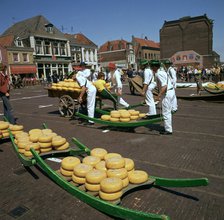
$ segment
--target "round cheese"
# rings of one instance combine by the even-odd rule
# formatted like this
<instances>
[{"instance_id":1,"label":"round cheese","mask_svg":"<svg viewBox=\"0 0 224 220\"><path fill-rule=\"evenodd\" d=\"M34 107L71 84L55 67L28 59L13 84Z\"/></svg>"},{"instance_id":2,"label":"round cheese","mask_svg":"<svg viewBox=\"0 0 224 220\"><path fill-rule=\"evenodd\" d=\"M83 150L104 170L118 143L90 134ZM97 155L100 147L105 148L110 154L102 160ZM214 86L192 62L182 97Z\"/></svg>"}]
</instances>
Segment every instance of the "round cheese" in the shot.
<instances>
[{"instance_id":1,"label":"round cheese","mask_svg":"<svg viewBox=\"0 0 224 220\"><path fill-rule=\"evenodd\" d=\"M102 120L109 121L111 117L110 115L102 115L101 118Z\"/></svg>"},{"instance_id":2,"label":"round cheese","mask_svg":"<svg viewBox=\"0 0 224 220\"><path fill-rule=\"evenodd\" d=\"M131 115L130 118L132 120L136 120L140 117L137 115Z\"/></svg>"},{"instance_id":3,"label":"round cheese","mask_svg":"<svg viewBox=\"0 0 224 220\"><path fill-rule=\"evenodd\" d=\"M86 176L86 182L93 184L98 184L104 179L107 177L106 171L98 170L94 169L90 171L86 174L85 178Z\"/></svg>"},{"instance_id":4,"label":"round cheese","mask_svg":"<svg viewBox=\"0 0 224 220\"><path fill-rule=\"evenodd\" d=\"M4 121L0 121L0 130L8 129L10 124L9 123Z\"/></svg>"},{"instance_id":5,"label":"round cheese","mask_svg":"<svg viewBox=\"0 0 224 220\"><path fill-rule=\"evenodd\" d=\"M109 177L111 178L106 178L101 181L100 183L101 191L108 193L118 192L118 191L122 190L123 186L123 183L121 179L116 177Z\"/></svg>"},{"instance_id":6,"label":"round cheese","mask_svg":"<svg viewBox=\"0 0 224 220\"><path fill-rule=\"evenodd\" d=\"M51 142L47 143L38 142L40 146L40 148L48 148L52 147L52 146Z\"/></svg>"},{"instance_id":7,"label":"round cheese","mask_svg":"<svg viewBox=\"0 0 224 220\"><path fill-rule=\"evenodd\" d=\"M85 164L91 165L91 166L95 167L96 164L100 162L101 159L98 157L92 156L88 156L82 159L84 160L82 162Z\"/></svg>"},{"instance_id":8,"label":"round cheese","mask_svg":"<svg viewBox=\"0 0 224 220\"><path fill-rule=\"evenodd\" d=\"M28 151L32 148L35 150L39 150L40 148L39 144L37 143L32 143L28 145L25 147L26 152L27 151Z\"/></svg>"},{"instance_id":9,"label":"round cheese","mask_svg":"<svg viewBox=\"0 0 224 220\"><path fill-rule=\"evenodd\" d=\"M23 125L14 125L10 124L9 129L12 131L19 131L23 130Z\"/></svg>"},{"instance_id":10,"label":"round cheese","mask_svg":"<svg viewBox=\"0 0 224 220\"><path fill-rule=\"evenodd\" d=\"M72 156L67 156L69 157L65 157L61 162L61 167L66 170L73 171L74 167L79 164L81 163L80 159L76 157Z\"/></svg>"},{"instance_id":11,"label":"round cheese","mask_svg":"<svg viewBox=\"0 0 224 220\"><path fill-rule=\"evenodd\" d=\"M98 170L107 171L106 164L104 160L101 161L95 165L95 168Z\"/></svg>"},{"instance_id":12,"label":"round cheese","mask_svg":"<svg viewBox=\"0 0 224 220\"><path fill-rule=\"evenodd\" d=\"M44 135L39 136L38 141L42 143L48 143L52 141L52 136L51 136L47 134L42 134Z\"/></svg>"},{"instance_id":13,"label":"round cheese","mask_svg":"<svg viewBox=\"0 0 224 220\"><path fill-rule=\"evenodd\" d=\"M120 112L120 117L123 118L129 118L130 117L130 113L128 112Z\"/></svg>"},{"instance_id":14,"label":"round cheese","mask_svg":"<svg viewBox=\"0 0 224 220\"><path fill-rule=\"evenodd\" d=\"M110 120L112 122L119 122L120 121L118 116L118 118L115 118L111 117Z\"/></svg>"},{"instance_id":15,"label":"round cheese","mask_svg":"<svg viewBox=\"0 0 224 220\"><path fill-rule=\"evenodd\" d=\"M120 157L113 157L106 159L106 168L111 169L116 169L123 168L125 166L125 162L124 158Z\"/></svg>"},{"instance_id":16,"label":"round cheese","mask_svg":"<svg viewBox=\"0 0 224 220\"><path fill-rule=\"evenodd\" d=\"M40 148L41 153L44 153L52 151L52 147L48 147L50 148Z\"/></svg>"},{"instance_id":17,"label":"round cheese","mask_svg":"<svg viewBox=\"0 0 224 220\"><path fill-rule=\"evenodd\" d=\"M95 192L99 191L100 189L100 184L93 184L86 182L85 183L85 188L90 191Z\"/></svg>"},{"instance_id":18,"label":"round cheese","mask_svg":"<svg viewBox=\"0 0 224 220\"><path fill-rule=\"evenodd\" d=\"M28 135L35 134L41 134L42 133L41 129L31 129L28 133L30 134Z\"/></svg>"},{"instance_id":19,"label":"round cheese","mask_svg":"<svg viewBox=\"0 0 224 220\"><path fill-rule=\"evenodd\" d=\"M122 195L122 191L120 191L113 193L107 193L100 191L99 190L99 195L101 199L108 201L113 201L119 199Z\"/></svg>"},{"instance_id":20,"label":"round cheese","mask_svg":"<svg viewBox=\"0 0 224 220\"><path fill-rule=\"evenodd\" d=\"M52 138L52 146L54 147L58 147L66 143L66 139L59 136L56 136Z\"/></svg>"},{"instance_id":21,"label":"round cheese","mask_svg":"<svg viewBox=\"0 0 224 220\"><path fill-rule=\"evenodd\" d=\"M129 122L130 120L129 116L128 118L120 118L120 121L123 122Z\"/></svg>"},{"instance_id":22,"label":"round cheese","mask_svg":"<svg viewBox=\"0 0 224 220\"><path fill-rule=\"evenodd\" d=\"M76 176L81 177L85 177L87 173L93 169L94 168L90 165L82 163L79 164L75 166L73 171Z\"/></svg>"},{"instance_id":23,"label":"round cheese","mask_svg":"<svg viewBox=\"0 0 224 220\"><path fill-rule=\"evenodd\" d=\"M140 184L146 182L148 179L149 178L147 173L144 171L140 170L137 170L133 171L129 173L128 172L128 176L130 183L136 184Z\"/></svg>"},{"instance_id":24,"label":"round cheese","mask_svg":"<svg viewBox=\"0 0 224 220\"><path fill-rule=\"evenodd\" d=\"M122 157L120 154L116 153L109 153L104 156L104 160L106 160L113 157Z\"/></svg>"},{"instance_id":25,"label":"round cheese","mask_svg":"<svg viewBox=\"0 0 224 220\"><path fill-rule=\"evenodd\" d=\"M36 143L34 142L38 142L39 136L42 134L40 133L32 133L29 137L29 139L30 141Z\"/></svg>"},{"instance_id":26,"label":"round cheese","mask_svg":"<svg viewBox=\"0 0 224 220\"><path fill-rule=\"evenodd\" d=\"M128 171L130 171L134 169L134 161L132 159L128 158L124 158L125 162L125 169Z\"/></svg>"},{"instance_id":27,"label":"round cheese","mask_svg":"<svg viewBox=\"0 0 224 220\"><path fill-rule=\"evenodd\" d=\"M121 168L119 169L108 169L107 172L107 176L110 177L117 177L121 179L123 179L127 177L128 175L128 173L126 169L125 168Z\"/></svg>"},{"instance_id":28,"label":"round cheese","mask_svg":"<svg viewBox=\"0 0 224 220\"><path fill-rule=\"evenodd\" d=\"M123 188L124 188L128 186L129 184L129 178L127 177L123 179L122 178Z\"/></svg>"},{"instance_id":29,"label":"round cheese","mask_svg":"<svg viewBox=\"0 0 224 220\"><path fill-rule=\"evenodd\" d=\"M63 150L70 148L69 147L69 143L67 142L62 145L56 147L55 145L54 148L56 150L60 150L58 151Z\"/></svg>"},{"instance_id":30,"label":"round cheese","mask_svg":"<svg viewBox=\"0 0 224 220\"><path fill-rule=\"evenodd\" d=\"M139 116L139 118L142 118L146 116L146 114L144 113L140 113Z\"/></svg>"},{"instance_id":31,"label":"round cheese","mask_svg":"<svg viewBox=\"0 0 224 220\"><path fill-rule=\"evenodd\" d=\"M108 153L105 149L101 148L95 148L91 150L90 155L92 156L99 157L101 160L104 159L105 155Z\"/></svg>"},{"instance_id":32,"label":"round cheese","mask_svg":"<svg viewBox=\"0 0 224 220\"><path fill-rule=\"evenodd\" d=\"M74 183L80 184L84 184L85 182L85 177L81 177L77 176L73 173L72 175L72 179Z\"/></svg>"},{"instance_id":33,"label":"round cheese","mask_svg":"<svg viewBox=\"0 0 224 220\"><path fill-rule=\"evenodd\" d=\"M60 166L60 171L63 176L71 177L73 173L73 171L66 170L61 167Z\"/></svg>"}]
</instances>

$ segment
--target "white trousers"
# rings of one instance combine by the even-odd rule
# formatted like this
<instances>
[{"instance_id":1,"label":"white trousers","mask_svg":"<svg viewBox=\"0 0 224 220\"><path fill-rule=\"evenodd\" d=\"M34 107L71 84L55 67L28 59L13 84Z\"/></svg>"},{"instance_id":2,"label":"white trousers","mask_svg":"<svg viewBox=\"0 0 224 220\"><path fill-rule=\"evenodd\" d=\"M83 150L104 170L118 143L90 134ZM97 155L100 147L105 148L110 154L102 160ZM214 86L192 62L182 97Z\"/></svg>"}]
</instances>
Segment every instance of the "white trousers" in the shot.
<instances>
[{"instance_id":1,"label":"white trousers","mask_svg":"<svg viewBox=\"0 0 224 220\"><path fill-rule=\"evenodd\" d=\"M118 103L126 107L129 107L129 104L120 96L118 96ZM117 89L115 89L115 93L117 94Z\"/></svg>"},{"instance_id":2,"label":"white trousers","mask_svg":"<svg viewBox=\"0 0 224 220\"><path fill-rule=\"evenodd\" d=\"M172 111L177 111L178 107L177 103L177 99L175 89L174 92L174 98L172 102Z\"/></svg>"},{"instance_id":3,"label":"white trousers","mask_svg":"<svg viewBox=\"0 0 224 220\"><path fill-rule=\"evenodd\" d=\"M174 90L168 90L165 96L162 101L162 112L164 121L164 125L165 131L172 132L173 132L172 125L172 107L173 99L175 98L175 94Z\"/></svg>"},{"instance_id":4,"label":"white trousers","mask_svg":"<svg viewBox=\"0 0 224 220\"><path fill-rule=\"evenodd\" d=\"M90 86L87 91L87 105L88 117L94 118L95 107L96 93L96 87L94 86ZM94 122L90 120L89 120L89 122Z\"/></svg>"},{"instance_id":5,"label":"white trousers","mask_svg":"<svg viewBox=\"0 0 224 220\"><path fill-rule=\"evenodd\" d=\"M154 100L153 94L151 89L148 89L146 92L146 94L145 101L148 106L149 106L149 109L148 114L151 115L155 115L156 113L156 106Z\"/></svg>"}]
</instances>

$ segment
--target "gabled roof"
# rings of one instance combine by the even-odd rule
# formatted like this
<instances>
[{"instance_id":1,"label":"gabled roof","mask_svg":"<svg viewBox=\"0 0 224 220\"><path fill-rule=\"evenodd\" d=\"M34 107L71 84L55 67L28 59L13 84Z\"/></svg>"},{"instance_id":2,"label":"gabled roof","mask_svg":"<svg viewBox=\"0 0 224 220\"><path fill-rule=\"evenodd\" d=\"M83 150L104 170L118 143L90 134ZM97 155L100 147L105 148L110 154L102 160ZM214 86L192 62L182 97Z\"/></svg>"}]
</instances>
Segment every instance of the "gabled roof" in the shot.
<instances>
[{"instance_id":1,"label":"gabled roof","mask_svg":"<svg viewBox=\"0 0 224 220\"><path fill-rule=\"evenodd\" d=\"M44 16L40 15L33 17L16 23L6 30L2 35L2 36L9 35L11 34L15 36L19 36L22 39L27 38L30 36L40 36L48 38L57 38L61 39L66 40L63 33L56 28L56 27L52 25L53 31L52 33L47 32L45 26L51 24Z\"/></svg>"},{"instance_id":2,"label":"gabled roof","mask_svg":"<svg viewBox=\"0 0 224 220\"><path fill-rule=\"evenodd\" d=\"M160 48L160 44L155 42L151 40L139 38L133 37L133 41L138 43L140 47L145 47L156 48Z\"/></svg>"},{"instance_id":3,"label":"gabled roof","mask_svg":"<svg viewBox=\"0 0 224 220\"><path fill-rule=\"evenodd\" d=\"M94 43L83 34L82 33L72 34L65 33L64 35L70 42L70 44L82 45L96 47L98 46Z\"/></svg>"},{"instance_id":4,"label":"gabled roof","mask_svg":"<svg viewBox=\"0 0 224 220\"><path fill-rule=\"evenodd\" d=\"M14 46L14 36L12 35L8 35L0 37L0 45L2 45L4 47Z\"/></svg>"},{"instance_id":5,"label":"gabled roof","mask_svg":"<svg viewBox=\"0 0 224 220\"><path fill-rule=\"evenodd\" d=\"M99 50L100 54L101 52L114 51L118 50L125 49L127 48L127 44L128 42L122 39L120 40L118 40L108 41L102 45L100 46Z\"/></svg>"}]
</instances>

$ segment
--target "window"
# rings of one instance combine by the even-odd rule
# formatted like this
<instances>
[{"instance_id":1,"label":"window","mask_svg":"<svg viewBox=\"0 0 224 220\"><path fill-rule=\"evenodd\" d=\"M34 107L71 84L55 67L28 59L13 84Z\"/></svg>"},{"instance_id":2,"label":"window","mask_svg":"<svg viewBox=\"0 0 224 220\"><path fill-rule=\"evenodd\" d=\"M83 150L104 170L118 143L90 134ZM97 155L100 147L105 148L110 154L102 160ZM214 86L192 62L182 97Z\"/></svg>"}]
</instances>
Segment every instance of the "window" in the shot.
<instances>
[{"instance_id":1,"label":"window","mask_svg":"<svg viewBox=\"0 0 224 220\"><path fill-rule=\"evenodd\" d=\"M60 46L60 54L62 55L66 55L66 50L65 43L61 43Z\"/></svg>"},{"instance_id":2,"label":"window","mask_svg":"<svg viewBox=\"0 0 224 220\"><path fill-rule=\"evenodd\" d=\"M43 54L43 49L41 40L36 40L36 54Z\"/></svg>"},{"instance_id":3,"label":"window","mask_svg":"<svg viewBox=\"0 0 224 220\"><path fill-rule=\"evenodd\" d=\"M53 45L53 54L55 55L59 55L59 47L58 42L54 42Z\"/></svg>"},{"instance_id":4,"label":"window","mask_svg":"<svg viewBox=\"0 0 224 220\"><path fill-rule=\"evenodd\" d=\"M44 53L47 54L51 54L51 50L49 49L51 49L50 42L49 41L45 41L44 44Z\"/></svg>"},{"instance_id":5,"label":"window","mask_svg":"<svg viewBox=\"0 0 224 220\"><path fill-rule=\"evenodd\" d=\"M19 54L17 53L13 53L13 61L15 62L19 62Z\"/></svg>"},{"instance_id":6,"label":"window","mask_svg":"<svg viewBox=\"0 0 224 220\"><path fill-rule=\"evenodd\" d=\"M53 24L49 23L50 24L46 24L45 27L46 32L51 33L53 33Z\"/></svg>"},{"instance_id":7,"label":"window","mask_svg":"<svg viewBox=\"0 0 224 220\"><path fill-rule=\"evenodd\" d=\"M24 53L22 54L23 58L23 62L29 62L29 58L27 53Z\"/></svg>"}]
</instances>

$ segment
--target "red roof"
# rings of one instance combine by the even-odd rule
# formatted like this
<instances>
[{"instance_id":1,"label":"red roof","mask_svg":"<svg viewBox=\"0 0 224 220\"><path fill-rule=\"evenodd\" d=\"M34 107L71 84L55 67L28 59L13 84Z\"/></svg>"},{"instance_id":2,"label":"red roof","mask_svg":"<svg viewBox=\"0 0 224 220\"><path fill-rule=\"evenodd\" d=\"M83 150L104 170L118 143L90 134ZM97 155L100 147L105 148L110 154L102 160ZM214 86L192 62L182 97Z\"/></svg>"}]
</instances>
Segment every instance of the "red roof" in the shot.
<instances>
[{"instance_id":1,"label":"red roof","mask_svg":"<svg viewBox=\"0 0 224 220\"><path fill-rule=\"evenodd\" d=\"M82 33L72 34L65 33L65 37L70 40L70 43L80 44L82 45L86 45L97 46L94 43L83 34Z\"/></svg>"},{"instance_id":2,"label":"red roof","mask_svg":"<svg viewBox=\"0 0 224 220\"><path fill-rule=\"evenodd\" d=\"M100 45L99 52L113 51L117 50L126 49L127 45L128 42L124 40L115 40L113 41L109 41L105 43L101 46Z\"/></svg>"},{"instance_id":3,"label":"red roof","mask_svg":"<svg viewBox=\"0 0 224 220\"><path fill-rule=\"evenodd\" d=\"M155 42L151 40L138 38L134 37L133 41L139 43L142 48L144 46L149 47L156 48L160 48L160 44Z\"/></svg>"},{"instance_id":4,"label":"red roof","mask_svg":"<svg viewBox=\"0 0 224 220\"><path fill-rule=\"evenodd\" d=\"M14 36L12 35L8 35L0 37L0 44L5 47L9 46L13 46Z\"/></svg>"}]
</instances>

